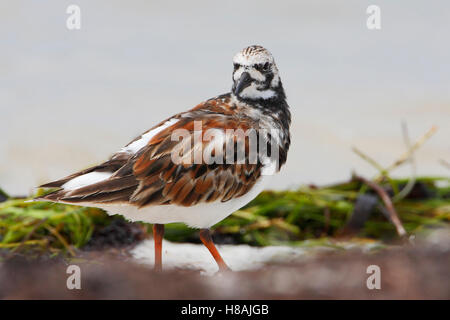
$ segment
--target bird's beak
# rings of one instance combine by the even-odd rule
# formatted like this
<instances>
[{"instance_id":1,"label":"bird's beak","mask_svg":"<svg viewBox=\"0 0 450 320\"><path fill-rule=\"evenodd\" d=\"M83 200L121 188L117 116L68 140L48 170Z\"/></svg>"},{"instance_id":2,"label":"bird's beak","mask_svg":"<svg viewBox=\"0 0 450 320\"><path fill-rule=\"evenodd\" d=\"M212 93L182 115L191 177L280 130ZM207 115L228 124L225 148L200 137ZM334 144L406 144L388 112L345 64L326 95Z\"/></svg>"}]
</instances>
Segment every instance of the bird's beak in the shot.
<instances>
[{"instance_id":1,"label":"bird's beak","mask_svg":"<svg viewBox=\"0 0 450 320\"><path fill-rule=\"evenodd\" d=\"M243 72L240 77L236 82L234 90L234 94L237 95L244 89L250 85L252 81L252 79L249 73L247 72Z\"/></svg>"}]
</instances>

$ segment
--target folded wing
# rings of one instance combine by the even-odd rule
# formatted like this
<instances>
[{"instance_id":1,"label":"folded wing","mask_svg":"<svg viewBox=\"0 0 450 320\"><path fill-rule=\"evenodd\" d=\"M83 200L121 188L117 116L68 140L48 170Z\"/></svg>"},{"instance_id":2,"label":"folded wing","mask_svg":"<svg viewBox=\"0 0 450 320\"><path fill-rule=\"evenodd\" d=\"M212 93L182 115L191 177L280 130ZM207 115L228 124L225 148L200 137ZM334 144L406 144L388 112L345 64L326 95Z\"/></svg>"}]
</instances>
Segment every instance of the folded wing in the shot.
<instances>
[{"instance_id":1,"label":"folded wing","mask_svg":"<svg viewBox=\"0 0 450 320\"><path fill-rule=\"evenodd\" d=\"M183 206L191 206L203 202L225 201L242 196L248 192L260 177L262 165L259 161L250 161L249 156L250 147L248 138L237 135L227 134L227 129L240 129L244 131L257 126L250 118L235 118L230 114L223 114L211 111L208 101L202 107L198 106L189 112L179 115L162 123L135 140L105 163L85 170L60 180L41 186L62 188L39 199L44 200L87 205L128 203L139 207L172 204ZM243 143L245 151L240 163L230 163L226 156L227 146L233 145L235 152ZM204 136L206 128L214 129L208 140L203 136L198 137L197 127L199 122ZM173 132L183 132L183 139L174 138ZM237 161L238 154L234 154L232 160ZM199 162L198 154L202 155ZM177 161L173 161L176 154ZM217 103L212 107L217 108Z\"/></svg>"}]
</instances>

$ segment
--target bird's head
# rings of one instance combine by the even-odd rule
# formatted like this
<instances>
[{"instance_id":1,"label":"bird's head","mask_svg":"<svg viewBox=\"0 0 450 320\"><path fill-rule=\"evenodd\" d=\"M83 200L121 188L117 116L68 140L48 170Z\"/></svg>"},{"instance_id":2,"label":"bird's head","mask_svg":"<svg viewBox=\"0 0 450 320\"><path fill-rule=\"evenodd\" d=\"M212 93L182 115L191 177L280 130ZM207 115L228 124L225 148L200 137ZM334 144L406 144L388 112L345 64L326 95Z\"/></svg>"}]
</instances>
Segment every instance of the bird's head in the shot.
<instances>
[{"instance_id":1,"label":"bird's head","mask_svg":"<svg viewBox=\"0 0 450 320\"><path fill-rule=\"evenodd\" d=\"M273 57L269 51L261 46L257 45L253 45L243 49L234 56L233 61L234 68L233 73L233 83L232 92L238 99L246 101L259 101L261 102L274 99L284 99L285 97L277 67Z\"/></svg>"}]
</instances>

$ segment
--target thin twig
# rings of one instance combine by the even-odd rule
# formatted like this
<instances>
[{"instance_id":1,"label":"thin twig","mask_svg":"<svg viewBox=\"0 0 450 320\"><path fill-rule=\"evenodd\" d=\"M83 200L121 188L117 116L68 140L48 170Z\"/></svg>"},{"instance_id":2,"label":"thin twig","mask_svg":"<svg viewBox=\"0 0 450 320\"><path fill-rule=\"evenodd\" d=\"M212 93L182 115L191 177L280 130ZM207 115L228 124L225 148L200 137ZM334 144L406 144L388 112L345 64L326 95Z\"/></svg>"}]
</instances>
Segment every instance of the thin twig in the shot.
<instances>
[{"instance_id":1,"label":"thin twig","mask_svg":"<svg viewBox=\"0 0 450 320\"><path fill-rule=\"evenodd\" d=\"M389 166L386 169L387 172L389 172L395 168L399 167L401 165L406 162L410 158L412 153L414 152L428 140L437 130L437 126L433 126L421 137L405 152L394 162Z\"/></svg>"},{"instance_id":2,"label":"thin twig","mask_svg":"<svg viewBox=\"0 0 450 320\"><path fill-rule=\"evenodd\" d=\"M10 243L0 243L0 248L12 248L23 245L35 245L40 244L40 245L44 244L48 242L46 239L42 239L38 240L31 240L25 241L22 245L22 242Z\"/></svg>"},{"instance_id":3,"label":"thin twig","mask_svg":"<svg viewBox=\"0 0 450 320\"><path fill-rule=\"evenodd\" d=\"M392 198L393 202L396 202L404 198L410 193L414 186L416 182L416 164L414 155L414 151L410 152L410 157L406 160L411 163L411 177L405 187L398 193ZM411 150L411 145L409 137L408 130L406 122L402 122L402 131L404 140L407 150Z\"/></svg>"},{"instance_id":4,"label":"thin twig","mask_svg":"<svg viewBox=\"0 0 450 320\"><path fill-rule=\"evenodd\" d=\"M394 207L390 197L382 187L376 183L372 181L368 180L363 177L355 175L354 178L364 183L371 188L377 193L384 203L386 208L389 212L391 221L396 228L398 234L401 238L407 234L402 224Z\"/></svg>"},{"instance_id":5,"label":"thin twig","mask_svg":"<svg viewBox=\"0 0 450 320\"><path fill-rule=\"evenodd\" d=\"M352 147L352 151L362 158L362 159L366 161L379 171L382 174L384 174L385 170L379 163L369 156L357 148L356 147Z\"/></svg>"},{"instance_id":6,"label":"thin twig","mask_svg":"<svg viewBox=\"0 0 450 320\"><path fill-rule=\"evenodd\" d=\"M60 233L54 228L50 226L46 226L46 229L55 236L59 240L72 256L75 256L76 254L69 244L68 243Z\"/></svg>"},{"instance_id":7,"label":"thin twig","mask_svg":"<svg viewBox=\"0 0 450 320\"><path fill-rule=\"evenodd\" d=\"M15 252L20 250L28 241L38 228L45 223L48 219L49 218L44 218L36 223L36 224L32 229L22 240L19 245L12 249L7 257L7 259L9 259L13 257Z\"/></svg>"}]
</instances>

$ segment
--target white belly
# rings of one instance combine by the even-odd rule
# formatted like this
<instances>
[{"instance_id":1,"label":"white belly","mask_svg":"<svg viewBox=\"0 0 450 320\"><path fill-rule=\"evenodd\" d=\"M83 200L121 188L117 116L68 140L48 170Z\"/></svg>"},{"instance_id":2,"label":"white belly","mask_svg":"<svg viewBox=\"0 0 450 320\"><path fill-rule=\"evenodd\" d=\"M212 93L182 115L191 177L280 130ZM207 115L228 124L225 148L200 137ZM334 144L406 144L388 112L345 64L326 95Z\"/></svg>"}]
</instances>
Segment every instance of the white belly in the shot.
<instances>
[{"instance_id":1,"label":"white belly","mask_svg":"<svg viewBox=\"0 0 450 320\"><path fill-rule=\"evenodd\" d=\"M108 214L112 215L117 214L123 215L127 219L131 221L139 221L143 222L163 224L179 222L184 223L195 228L208 228L222 220L232 213L244 206L256 197L264 188L271 176L262 176L260 179L247 194L241 197L225 202L202 203L191 207L186 207L173 205L151 206L145 207L140 209L134 206L128 205L113 205L83 204L81 205L96 207L106 210Z\"/></svg>"}]
</instances>

